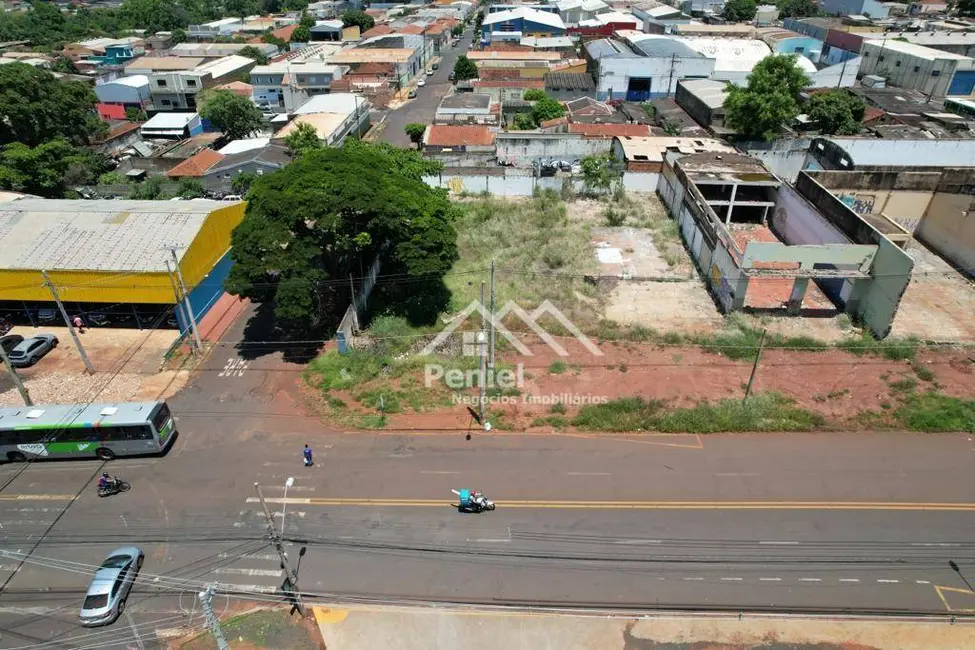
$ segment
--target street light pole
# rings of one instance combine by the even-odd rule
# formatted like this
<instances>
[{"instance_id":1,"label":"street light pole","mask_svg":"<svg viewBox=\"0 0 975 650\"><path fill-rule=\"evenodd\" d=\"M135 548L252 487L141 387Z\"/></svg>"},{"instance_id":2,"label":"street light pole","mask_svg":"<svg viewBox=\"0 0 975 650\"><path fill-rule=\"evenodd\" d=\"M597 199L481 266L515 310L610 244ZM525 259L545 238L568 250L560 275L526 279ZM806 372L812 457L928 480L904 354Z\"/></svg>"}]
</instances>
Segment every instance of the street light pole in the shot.
<instances>
[{"instance_id":1,"label":"street light pole","mask_svg":"<svg viewBox=\"0 0 975 650\"><path fill-rule=\"evenodd\" d=\"M295 481L294 477L288 477L284 485L284 493L282 505L281 537L283 538L285 529L285 518L287 503L287 493L289 488L293 486Z\"/></svg>"}]
</instances>

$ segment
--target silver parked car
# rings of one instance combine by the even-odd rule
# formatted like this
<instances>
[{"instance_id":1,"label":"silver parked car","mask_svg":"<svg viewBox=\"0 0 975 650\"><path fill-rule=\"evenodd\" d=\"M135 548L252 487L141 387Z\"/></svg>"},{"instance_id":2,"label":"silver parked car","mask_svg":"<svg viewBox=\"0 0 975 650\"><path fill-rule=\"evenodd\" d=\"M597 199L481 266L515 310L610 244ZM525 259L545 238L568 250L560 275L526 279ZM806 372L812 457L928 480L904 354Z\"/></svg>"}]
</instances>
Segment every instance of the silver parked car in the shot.
<instances>
[{"instance_id":1,"label":"silver parked car","mask_svg":"<svg viewBox=\"0 0 975 650\"><path fill-rule=\"evenodd\" d=\"M44 333L35 335L20 342L14 349L9 352L9 356L11 363L14 367L28 367L33 365L59 344L56 335Z\"/></svg>"},{"instance_id":2,"label":"silver parked car","mask_svg":"<svg viewBox=\"0 0 975 650\"><path fill-rule=\"evenodd\" d=\"M124 611L125 603L137 575L143 564L144 554L138 547L123 547L112 551L96 572L93 580L87 591L80 613L80 620L83 626L94 626L112 624Z\"/></svg>"}]
</instances>

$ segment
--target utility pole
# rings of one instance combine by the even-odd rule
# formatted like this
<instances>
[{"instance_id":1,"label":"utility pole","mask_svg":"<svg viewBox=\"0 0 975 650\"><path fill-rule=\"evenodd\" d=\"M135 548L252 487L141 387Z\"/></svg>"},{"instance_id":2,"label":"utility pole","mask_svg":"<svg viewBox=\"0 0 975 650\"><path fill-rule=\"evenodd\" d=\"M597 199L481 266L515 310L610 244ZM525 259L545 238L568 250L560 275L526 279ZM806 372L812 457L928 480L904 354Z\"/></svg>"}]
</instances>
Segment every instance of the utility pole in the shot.
<instances>
[{"instance_id":1,"label":"utility pole","mask_svg":"<svg viewBox=\"0 0 975 650\"><path fill-rule=\"evenodd\" d=\"M495 302L495 261L492 257L490 271L490 311L491 317L489 335L489 367L493 371L495 363L495 311L496 307Z\"/></svg>"},{"instance_id":2,"label":"utility pole","mask_svg":"<svg viewBox=\"0 0 975 650\"><path fill-rule=\"evenodd\" d=\"M673 83L673 79L675 72L677 56L674 53L671 58L671 62L670 73L668 82L667 97L669 98L671 95L671 88Z\"/></svg>"},{"instance_id":3,"label":"utility pole","mask_svg":"<svg viewBox=\"0 0 975 650\"><path fill-rule=\"evenodd\" d=\"M170 279L171 285L174 292L174 296L175 300L174 305L174 310L178 318L183 317L183 322L188 324L188 317L186 317L180 304L181 300L179 291L171 269L168 260L166 260L168 278Z\"/></svg>"},{"instance_id":4,"label":"utility pole","mask_svg":"<svg viewBox=\"0 0 975 650\"><path fill-rule=\"evenodd\" d=\"M86 368L86 371L90 374L94 374L95 370L91 363L77 334L65 309L61 301L55 286L51 281L45 269L41 271L46 285L51 292L53 297L77 348Z\"/></svg>"},{"instance_id":5,"label":"utility pole","mask_svg":"<svg viewBox=\"0 0 975 650\"><path fill-rule=\"evenodd\" d=\"M184 283L176 251L176 246L167 247L172 257L179 286L183 297L185 310L188 316L197 352L202 354L203 348L196 320L192 308L189 296ZM167 269L169 269L169 262L167 259Z\"/></svg>"},{"instance_id":6,"label":"utility pole","mask_svg":"<svg viewBox=\"0 0 975 650\"><path fill-rule=\"evenodd\" d=\"M28 391L22 382L16 370L12 365L5 349L0 345L0 359L6 366L11 377L26 406L32 406L33 404Z\"/></svg>"},{"instance_id":7,"label":"utility pole","mask_svg":"<svg viewBox=\"0 0 975 650\"><path fill-rule=\"evenodd\" d=\"M298 579L297 575L290 567L283 545L281 536L277 532L272 516L266 502L261 488L258 482L254 482L254 486L263 510L267 522L269 539L274 546L279 556L281 568L285 570L286 574L286 585L290 585L290 594L293 598L294 604L299 613L304 614L301 596L298 585ZM289 588L284 590L288 592Z\"/></svg>"},{"instance_id":8,"label":"utility pole","mask_svg":"<svg viewBox=\"0 0 975 650\"><path fill-rule=\"evenodd\" d=\"M486 319L484 307L485 291L485 284L482 280L480 288L481 320L481 328L477 335L480 374L479 385L479 412L482 422L484 418L484 405L486 397L486 353L485 349L486 337Z\"/></svg>"},{"instance_id":9,"label":"utility pole","mask_svg":"<svg viewBox=\"0 0 975 650\"><path fill-rule=\"evenodd\" d=\"M198 593L201 602L205 618L205 626L211 633L216 641L219 650L229 650L230 647L220 627L219 622L213 611L212 604L212 599L215 590L213 584L208 584L205 590Z\"/></svg>"},{"instance_id":10,"label":"utility pole","mask_svg":"<svg viewBox=\"0 0 975 650\"><path fill-rule=\"evenodd\" d=\"M355 288L352 274L350 272L349 276L350 290L351 300L351 304L353 311L353 324L357 332L359 330L358 317L358 312L355 301Z\"/></svg>"}]
</instances>

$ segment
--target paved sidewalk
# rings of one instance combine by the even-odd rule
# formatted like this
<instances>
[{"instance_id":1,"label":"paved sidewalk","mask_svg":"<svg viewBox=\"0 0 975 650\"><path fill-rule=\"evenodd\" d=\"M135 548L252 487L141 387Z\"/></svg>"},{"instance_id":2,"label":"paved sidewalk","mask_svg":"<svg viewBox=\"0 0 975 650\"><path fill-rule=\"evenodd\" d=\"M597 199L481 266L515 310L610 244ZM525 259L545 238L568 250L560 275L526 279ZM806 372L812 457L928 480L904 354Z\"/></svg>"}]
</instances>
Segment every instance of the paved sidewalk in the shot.
<instances>
[{"instance_id":1,"label":"paved sidewalk","mask_svg":"<svg viewBox=\"0 0 975 650\"><path fill-rule=\"evenodd\" d=\"M396 607L355 607L343 608L313 608L328 650L412 650L416 649L461 650L740 650L762 649L815 650L966 650L975 647L975 623L952 623L948 618L934 622L912 622L746 617L742 621L735 616L656 616L644 618L523 613L511 614L493 611L454 610Z\"/></svg>"}]
</instances>

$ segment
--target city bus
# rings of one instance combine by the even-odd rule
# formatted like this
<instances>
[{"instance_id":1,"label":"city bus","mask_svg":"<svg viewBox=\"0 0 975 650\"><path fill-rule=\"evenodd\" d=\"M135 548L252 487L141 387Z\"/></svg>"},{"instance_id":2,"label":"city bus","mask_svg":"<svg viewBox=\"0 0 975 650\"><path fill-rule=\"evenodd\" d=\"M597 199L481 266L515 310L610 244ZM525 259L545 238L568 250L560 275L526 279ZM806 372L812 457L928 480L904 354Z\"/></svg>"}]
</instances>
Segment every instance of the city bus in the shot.
<instances>
[{"instance_id":1,"label":"city bus","mask_svg":"<svg viewBox=\"0 0 975 650\"><path fill-rule=\"evenodd\" d=\"M0 458L12 462L23 462L29 459L91 458L110 460L118 457L164 453L177 435L175 424L168 405L160 401L107 404L61 404L0 408Z\"/></svg>"}]
</instances>

